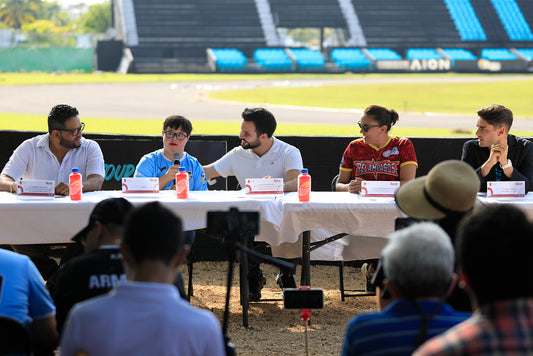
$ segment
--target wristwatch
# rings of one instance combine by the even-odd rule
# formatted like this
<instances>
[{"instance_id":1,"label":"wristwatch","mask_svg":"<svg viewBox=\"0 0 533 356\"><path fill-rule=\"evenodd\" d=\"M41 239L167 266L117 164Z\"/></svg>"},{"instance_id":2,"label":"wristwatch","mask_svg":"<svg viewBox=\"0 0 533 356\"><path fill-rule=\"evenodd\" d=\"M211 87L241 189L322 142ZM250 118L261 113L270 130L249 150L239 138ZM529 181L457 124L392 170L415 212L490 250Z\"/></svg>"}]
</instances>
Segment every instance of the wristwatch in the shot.
<instances>
[{"instance_id":1,"label":"wristwatch","mask_svg":"<svg viewBox=\"0 0 533 356\"><path fill-rule=\"evenodd\" d=\"M502 165L500 164L501 169L504 169L512 167L512 163L510 159L508 159L508 163L504 165Z\"/></svg>"}]
</instances>

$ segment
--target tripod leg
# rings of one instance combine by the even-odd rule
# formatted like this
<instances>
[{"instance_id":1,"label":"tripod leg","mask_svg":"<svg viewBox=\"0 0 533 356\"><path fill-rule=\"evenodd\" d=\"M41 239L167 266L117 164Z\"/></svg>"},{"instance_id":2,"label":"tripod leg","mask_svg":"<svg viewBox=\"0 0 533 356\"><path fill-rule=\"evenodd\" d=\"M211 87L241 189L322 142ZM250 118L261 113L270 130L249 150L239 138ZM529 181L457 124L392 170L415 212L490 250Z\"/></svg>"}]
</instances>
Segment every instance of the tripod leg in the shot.
<instances>
[{"instance_id":1,"label":"tripod leg","mask_svg":"<svg viewBox=\"0 0 533 356\"><path fill-rule=\"evenodd\" d=\"M243 311L242 310L243 316L243 326L246 327L248 326L248 310L249 306L248 295L248 271L247 254L241 251L239 252L240 258L240 263L239 267L240 275L240 298Z\"/></svg>"}]
</instances>

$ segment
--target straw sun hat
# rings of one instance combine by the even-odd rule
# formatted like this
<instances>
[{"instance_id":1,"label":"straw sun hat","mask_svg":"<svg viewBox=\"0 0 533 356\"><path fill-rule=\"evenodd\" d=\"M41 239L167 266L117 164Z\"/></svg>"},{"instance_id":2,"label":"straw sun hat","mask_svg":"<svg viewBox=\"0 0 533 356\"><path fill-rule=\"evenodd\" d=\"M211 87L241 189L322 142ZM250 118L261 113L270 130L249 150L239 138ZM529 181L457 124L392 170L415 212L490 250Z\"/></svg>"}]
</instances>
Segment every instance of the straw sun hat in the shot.
<instances>
[{"instance_id":1,"label":"straw sun hat","mask_svg":"<svg viewBox=\"0 0 533 356\"><path fill-rule=\"evenodd\" d=\"M437 220L445 217L451 214L466 213L472 209L476 203L478 193L480 185L479 179L476 173L471 166L464 162L456 160L448 160L435 165L426 176L419 177L402 185L397 191L395 195L396 204L405 213L411 217L419 219Z\"/></svg>"}]
</instances>

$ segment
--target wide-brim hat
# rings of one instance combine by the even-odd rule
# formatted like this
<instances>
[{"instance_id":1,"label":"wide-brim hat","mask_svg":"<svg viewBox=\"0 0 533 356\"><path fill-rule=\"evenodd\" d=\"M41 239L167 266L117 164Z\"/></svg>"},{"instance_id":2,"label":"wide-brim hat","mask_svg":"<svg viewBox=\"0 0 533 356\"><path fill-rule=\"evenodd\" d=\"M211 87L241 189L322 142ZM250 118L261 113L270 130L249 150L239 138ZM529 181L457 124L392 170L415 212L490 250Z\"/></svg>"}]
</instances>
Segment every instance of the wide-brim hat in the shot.
<instances>
[{"instance_id":1,"label":"wide-brim hat","mask_svg":"<svg viewBox=\"0 0 533 356\"><path fill-rule=\"evenodd\" d=\"M113 223L118 225L122 225L128 213L132 209L132 204L124 198L111 198L100 201L95 207L91 213L88 224L72 238L72 241L82 241L86 236L88 232L93 226L96 221L100 221L104 224Z\"/></svg>"},{"instance_id":2,"label":"wide-brim hat","mask_svg":"<svg viewBox=\"0 0 533 356\"><path fill-rule=\"evenodd\" d=\"M449 215L454 214L466 213L472 210L476 204L477 196L480 186L480 182L477 174L471 166L464 162L456 160L448 160L439 163L432 168L426 176L417 178L402 185L397 191L395 195L396 204L405 213L411 217L419 219L434 220L441 219Z\"/></svg>"}]
</instances>

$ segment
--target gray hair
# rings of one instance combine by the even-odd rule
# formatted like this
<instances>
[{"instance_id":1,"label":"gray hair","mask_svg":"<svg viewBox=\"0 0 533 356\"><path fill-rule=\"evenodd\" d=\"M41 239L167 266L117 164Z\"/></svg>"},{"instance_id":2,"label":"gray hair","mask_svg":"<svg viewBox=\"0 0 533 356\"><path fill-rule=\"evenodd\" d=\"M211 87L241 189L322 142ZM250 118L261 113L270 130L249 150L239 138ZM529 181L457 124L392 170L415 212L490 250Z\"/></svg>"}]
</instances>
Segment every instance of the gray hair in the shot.
<instances>
[{"instance_id":1,"label":"gray hair","mask_svg":"<svg viewBox=\"0 0 533 356\"><path fill-rule=\"evenodd\" d=\"M445 297L454 272L454 250L450 239L441 227L433 223L423 222L395 232L389 236L390 240L382 252L382 257L385 277L389 279L396 287L402 299L413 299L421 297Z\"/></svg>"}]
</instances>

